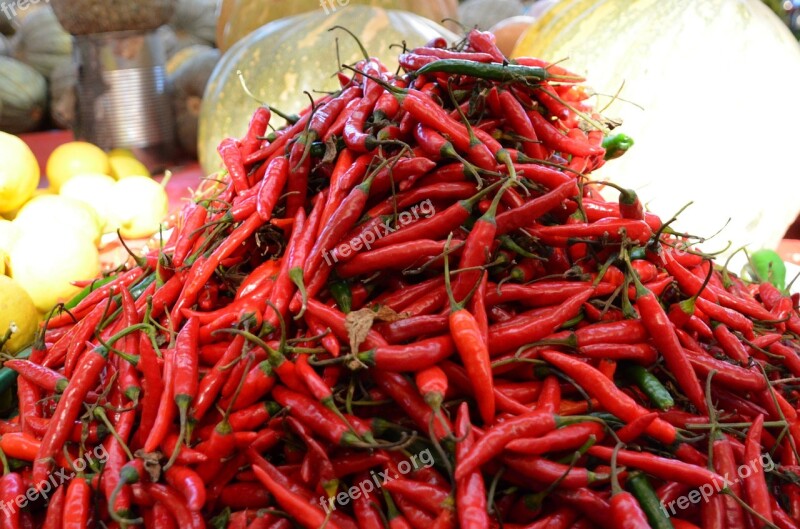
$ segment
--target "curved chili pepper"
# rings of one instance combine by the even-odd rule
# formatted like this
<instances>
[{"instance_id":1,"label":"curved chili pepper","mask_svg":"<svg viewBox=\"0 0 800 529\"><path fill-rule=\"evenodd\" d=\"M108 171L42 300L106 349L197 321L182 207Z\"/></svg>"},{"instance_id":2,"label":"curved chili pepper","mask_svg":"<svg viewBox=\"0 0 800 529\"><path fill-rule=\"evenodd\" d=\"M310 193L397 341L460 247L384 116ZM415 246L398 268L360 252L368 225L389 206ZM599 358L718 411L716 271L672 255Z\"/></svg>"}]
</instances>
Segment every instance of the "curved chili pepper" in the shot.
<instances>
[{"instance_id":1,"label":"curved chili pepper","mask_svg":"<svg viewBox=\"0 0 800 529\"><path fill-rule=\"evenodd\" d=\"M90 349L83 354L77 364L76 372L63 392L41 444L33 470L34 483L39 484L46 480L55 455L63 447L72 429L72 425L79 415L86 395L97 383L103 370L107 363L107 351L105 347L96 347Z\"/></svg>"},{"instance_id":2,"label":"curved chili pepper","mask_svg":"<svg viewBox=\"0 0 800 529\"><path fill-rule=\"evenodd\" d=\"M770 494L766 484L764 470L761 464L761 437L763 429L764 416L759 415L754 420L748 431L745 443L743 463L751 467L752 473L747 477L742 479L744 492L752 509L761 516L763 520L750 515L754 525L759 525L765 522L774 523L770 501Z\"/></svg>"},{"instance_id":3,"label":"curved chili pepper","mask_svg":"<svg viewBox=\"0 0 800 529\"><path fill-rule=\"evenodd\" d=\"M50 496L45 517L42 523L41 529L62 529L63 525L64 511L64 506L67 486L62 486L55 489L51 496Z\"/></svg>"},{"instance_id":4,"label":"curved chili pepper","mask_svg":"<svg viewBox=\"0 0 800 529\"><path fill-rule=\"evenodd\" d=\"M515 440L506 445L506 450L516 453L534 455L540 455L550 452L576 450L585 444L591 435L598 441L602 440L604 433L604 428L601 424L594 422L586 422L570 425L547 433L541 436Z\"/></svg>"},{"instance_id":5,"label":"curved chili pepper","mask_svg":"<svg viewBox=\"0 0 800 529\"><path fill-rule=\"evenodd\" d=\"M418 371L433 366L452 355L457 350L453 339L450 335L445 335L410 344L396 346L392 345L381 346L357 355L358 360L381 370L394 371Z\"/></svg>"},{"instance_id":6,"label":"curved chili pepper","mask_svg":"<svg viewBox=\"0 0 800 529\"><path fill-rule=\"evenodd\" d=\"M91 488L86 480L80 476L72 479L67 487L64 503L63 517L63 529L84 529L89 526L91 510L91 497L92 493Z\"/></svg>"},{"instance_id":7,"label":"curved chili pepper","mask_svg":"<svg viewBox=\"0 0 800 529\"><path fill-rule=\"evenodd\" d=\"M542 358L546 360L571 377L587 391L592 397L597 398L603 407L616 416L629 423L642 416L647 415L647 411L636 403L633 399L623 392L611 381L602 376L593 367L565 354L554 351L545 351L541 353ZM647 429L647 433L665 443L670 444L675 441L677 432L671 425L660 419L655 419Z\"/></svg>"},{"instance_id":8,"label":"curved chili pepper","mask_svg":"<svg viewBox=\"0 0 800 529\"><path fill-rule=\"evenodd\" d=\"M687 396L694 406L703 413L707 413L707 406L702 388L689 360L684 354L670 321L653 292L644 287L635 276L637 294L636 305L641 314L641 319L656 347L664 357L667 366L676 377L679 386L685 391Z\"/></svg>"},{"instance_id":9,"label":"curved chili pepper","mask_svg":"<svg viewBox=\"0 0 800 529\"><path fill-rule=\"evenodd\" d=\"M545 338L559 328L566 322L577 315L586 301L592 296L594 291L591 287L571 297L558 306L544 314L533 316L520 315L510 321L496 324L490 326L488 343L489 353L493 356Z\"/></svg>"},{"instance_id":10,"label":"curved chili pepper","mask_svg":"<svg viewBox=\"0 0 800 529\"><path fill-rule=\"evenodd\" d=\"M665 458L648 453L640 453L627 450L618 450L618 460L621 464L638 469L660 478L677 481L696 487L700 487L704 484L722 487L722 478L716 473L695 465L684 463L678 460ZM613 449L607 447L595 445L588 449L589 454L610 462Z\"/></svg>"},{"instance_id":11,"label":"curved chili pepper","mask_svg":"<svg viewBox=\"0 0 800 529\"><path fill-rule=\"evenodd\" d=\"M186 504L189 509L195 511L200 511L205 504L206 491L205 486L198 474L188 467L184 466L174 465L165 471L164 477L168 484L174 489L182 494L185 498Z\"/></svg>"}]
</instances>

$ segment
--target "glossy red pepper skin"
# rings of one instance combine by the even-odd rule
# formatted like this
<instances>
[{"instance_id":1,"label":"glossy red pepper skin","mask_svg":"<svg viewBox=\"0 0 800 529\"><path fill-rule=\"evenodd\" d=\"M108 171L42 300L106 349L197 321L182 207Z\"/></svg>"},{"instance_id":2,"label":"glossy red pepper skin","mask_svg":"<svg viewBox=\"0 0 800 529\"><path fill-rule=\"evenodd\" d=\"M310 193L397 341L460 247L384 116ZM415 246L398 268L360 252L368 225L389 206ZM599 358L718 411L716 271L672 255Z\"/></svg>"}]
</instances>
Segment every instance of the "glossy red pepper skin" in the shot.
<instances>
[{"instance_id":1,"label":"glossy red pepper skin","mask_svg":"<svg viewBox=\"0 0 800 529\"><path fill-rule=\"evenodd\" d=\"M650 525L636 498L629 492L623 491L612 496L609 502L613 525L622 529L648 529Z\"/></svg>"},{"instance_id":2,"label":"glossy red pepper skin","mask_svg":"<svg viewBox=\"0 0 800 529\"><path fill-rule=\"evenodd\" d=\"M21 514L17 504L14 503L18 496L24 496L26 491L26 486L20 474L14 472L6 474L0 478L0 499L6 508L0 510L0 526L4 528L17 529L21 527L20 523Z\"/></svg>"},{"instance_id":3,"label":"glossy red pepper skin","mask_svg":"<svg viewBox=\"0 0 800 529\"><path fill-rule=\"evenodd\" d=\"M743 479L743 488L749 504L755 512L762 516L767 522L774 523L770 501L770 496L765 479L765 474L761 459L761 436L763 429L764 416L760 415L754 419L746 437L743 464L750 466L753 471L751 475ZM764 522L751 516L754 524L758 525Z\"/></svg>"},{"instance_id":4,"label":"glossy red pepper skin","mask_svg":"<svg viewBox=\"0 0 800 529\"><path fill-rule=\"evenodd\" d=\"M71 480L67 488L64 504L64 513L63 529L84 529L89 526L91 510L91 488L86 480L80 476Z\"/></svg>"}]
</instances>

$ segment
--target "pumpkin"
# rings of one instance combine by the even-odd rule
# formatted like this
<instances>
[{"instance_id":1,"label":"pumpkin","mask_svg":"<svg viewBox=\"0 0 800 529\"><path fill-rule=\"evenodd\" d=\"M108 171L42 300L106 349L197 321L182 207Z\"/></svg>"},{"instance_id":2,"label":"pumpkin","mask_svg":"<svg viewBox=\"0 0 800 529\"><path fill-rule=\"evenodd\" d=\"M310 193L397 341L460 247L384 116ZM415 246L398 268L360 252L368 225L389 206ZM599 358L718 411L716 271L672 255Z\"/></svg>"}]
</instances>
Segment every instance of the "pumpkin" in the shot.
<instances>
[{"instance_id":1,"label":"pumpkin","mask_svg":"<svg viewBox=\"0 0 800 529\"><path fill-rule=\"evenodd\" d=\"M343 31L328 31L333 26L345 26L362 41L369 53L381 59L390 70L397 67L397 51L389 46L404 41L411 47L419 46L435 37L442 36L452 41L458 38L447 29L423 17L411 13L364 6L350 5L328 15L319 10L269 23L241 40L223 56L213 73L205 92L201 114L198 151L201 164L210 173L218 166L216 148L221 140L228 136L239 137L244 133L254 110L260 104L247 96L236 73L240 69L249 88L257 98L285 112L296 112L308 105L308 97L302 92L315 90L328 91L338 89L338 80L332 74L338 66L336 43L338 37L340 60L345 63L353 63L363 57L356 42ZM272 126L281 126L284 121L273 114Z\"/></svg>"},{"instance_id":2,"label":"pumpkin","mask_svg":"<svg viewBox=\"0 0 800 529\"><path fill-rule=\"evenodd\" d=\"M495 35L497 46L504 55L510 55L520 37L536 20L534 17L525 15L518 15L500 21L488 30Z\"/></svg>"},{"instance_id":3,"label":"pumpkin","mask_svg":"<svg viewBox=\"0 0 800 529\"><path fill-rule=\"evenodd\" d=\"M786 27L760 0L633 0L562 0L542 16L523 36L512 55L540 57L552 61L567 59L562 65L587 76L589 84L598 92L597 106L602 109L622 85L621 96L603 114L623 119L619 130L632 136L637 143L626 155L595 174L636 190L654 211L669 215L692 200L695 204L682 213L676 227L709 237L731 219L715 246L722 247L730 239L734 250L745 244L775 247L800 210L800 181L797 177L797 136L790 131L800 120L800 106L793 101L800 83L800 47ZM754 84L749 80L759 72L769 72L768 84Z\"/></svg>"},{"instance_id":4,"label":"pumpkin","mask_svg":"<svg viewBox=\"0 0 800 529\"><path fill-rule=\"evenodd\" d=\"M192 50L192 54L183 60L168 77L171 88L176 131L178 143L185 152L196 158L197 152L198 124L202 99L205 87L220 56L220 50L206 46L196 45L185 50Z\"/></svg>"},{"instance_id":5,"label":"pumpkin","mask_svg":"<svg viewBox=\"0 0 800 529\"><path fill-rule=\"evenodd\" d=\"M43 75L31 67L15 59L6 57L0 57L0 103L0 130L14 134L26 132L36 129L45 115L47 96L47 81Z\"/></svg>"},{"instance_id":6,"label":"pumpkin","mask_svg":"<svg viewBox=\"0 0 800 529\"><path fill-rule=\"evenodd\" d=\"M177 0L142 0L130 1L108 0L49 0L62 26L70 33L74 35L81 35L116 31L137 30L142 31L153 30L168 22L173 15Z\"/></svg>"},{"instance_id":7,"label":"pumpkin","mask_svg":"<svg viewBox=\"0 0 800 529\"><path fill-rule=\"evenodd\" d=\"M178 68L201 52L208 50L210 46L203 44L195 44L181 49L175 53L167 60L165 68L168 76L173 75Z\"/></svg>"},{"instance_id":8,"label":"pumpkin","mask_svg":"<svg viewBox=\"0 0 800 529\"><path fill-rule=\"evenodd\" d=\"M169 24L175 30L178 35L190 35L202 42L213 46L215 40L215 34L217 23L217 12L219 8L220 0L178 0L175 11Z\"/></svg>"},{"instance_id":9,"label":"pumpkin","mask_svg":"<svg viewBox=\"0 0 800 529\"><path fill-rule=\"evenodd\" d=\"M457 0L286 0L224 0L220 18L217 45L224 51L228 49L236 42L252 31L271 21L307 12L314 11L328 15L336 13L351 5L369 5L383 8L409 11L439 22L444 19L457 17Z\"/></svg>"},{"instance_id":10,"label":"pumpkin","mask_svg":"<svg viewBox=\"0 0 800 529\"><path fill-rule=\"evenodd\" d=\"M63 29L51 8L48 5L45 9L39 9L23 20L14 38L14 56L19 60L33 67L47 77L55 66L63 59L72 55L72 36Z\"/></svg>"},{"instance_id":11,"label":"pumpkin","mask_svg":"<svg viewBox=\"0 0 800 529\"><path fill-rule=\"evenodd\" d=\"M70 129L74 124L77 105L77 90L78 74L77 67L71 57L66 57L53 68L48 80L50 100L50 118L59 128Z\"/></svg>"},{"instance_id":12,"label":"pumpkin","mask_svg":"<svg viewBox=\"0 0 800 529\"><path fill-rule=\"evenodd\" d=\"M156 37L160 41L164 51L164 56L169 59L186 49L197 45L208 46L207 42L191 34L183 32L178 33L171 25L161 25L155 32Z\"/></svg>"}]
</instances>

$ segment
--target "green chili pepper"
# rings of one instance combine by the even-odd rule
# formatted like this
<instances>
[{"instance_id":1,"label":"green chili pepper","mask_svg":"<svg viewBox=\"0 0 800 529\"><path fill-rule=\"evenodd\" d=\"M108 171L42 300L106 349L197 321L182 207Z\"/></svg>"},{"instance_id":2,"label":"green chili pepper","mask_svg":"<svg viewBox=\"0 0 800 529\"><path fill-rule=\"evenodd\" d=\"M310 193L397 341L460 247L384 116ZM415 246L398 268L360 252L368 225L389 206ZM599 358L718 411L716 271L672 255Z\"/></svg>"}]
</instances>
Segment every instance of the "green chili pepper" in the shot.
<instances>
[{"instance_id":1,"label":"green chili pepper","mask_svg":"<svg viewBox=\"0 0 800 529\"><path fill-rule=\"evenodd\" d=\"M348 284L343 281L338 281L330 285L330 291L340 310L346 314L350 312L352 308L352 293Z\"/></svg>"},{"instance_id":2,"label":"green chili pepper","mask_svg":"<svg viewBox=\"0 0 800 529\"><path fill-rule=\"evenodd\" d=\"M666 511L645 475L639 471L630 473L627 479L627 486L639 503L647 518L652 529L675 529Z\"/></svg>"},{"instance_id":3,"label":"green chili pepper","mask_svg":"<svg viewBox=\"0 0 800 529\"><path fill-rule=\"evenodd\" d=\"M603 140L602 145L605 150L606 148L605 160L609 160L617 158L626 153L634 144L634 140L629 136L623 133L619 133L614 135L608 136Z\"/></svg>"},{"instance_id":4,"label":"green chili pepper","mask_svg":"<svg viewBox=\"0 0 800 529\"><path fill-rule=\"evenodd\" d=\"M417 70L416 75L422 75L432 73L445 73L467 75L478 78L503 82L518 81L529 81L540 82L547 79L558 79L559 77L548 73L544 68L518 65L514 64L480 63L475 61L456 59L442 59L430 63Z\"/></svg>"},{"instance_id":5,"label":"green chili pepper","mask_svg":"<svg viewBox=\"0 0 800 529\"><path fill-rule=\"evenodd\" d=\"M666 410L674 406L674 401L672 396L663 384L659 381L657 377L648 371L644 367L637 365L629 365L623 369L624 375L634 382L651 401L655 405L662 411Z\"/></svg>"},{"instance_id":6,"label":"green chili pepper","mask_svg":"<svg viewBox=\"0 0 800 529\"><path fill-rule=\"evenodd\" d=\"M786 269L784 261L781 258L775 251L768 249L763 249L755 252L749 256L749 267L748 271L755 281L762 282L769 282L781 291L785 290Z\"/></svg>"}]
</instances>

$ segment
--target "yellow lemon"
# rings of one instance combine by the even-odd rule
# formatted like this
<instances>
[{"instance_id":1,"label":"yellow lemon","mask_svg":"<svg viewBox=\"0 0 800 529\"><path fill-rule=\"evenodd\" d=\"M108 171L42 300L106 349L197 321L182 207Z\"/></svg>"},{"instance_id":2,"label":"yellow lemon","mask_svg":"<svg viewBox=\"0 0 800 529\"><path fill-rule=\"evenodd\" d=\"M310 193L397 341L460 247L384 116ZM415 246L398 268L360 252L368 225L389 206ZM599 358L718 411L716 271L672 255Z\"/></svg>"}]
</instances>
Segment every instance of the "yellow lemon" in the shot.
<instances>
[{"instance_id":1,"label":"yellow lemon","mask_svg":"<svg viewBox=\"0 0 800 529\"><path fill-rule=\"evenodd\" d=\"M16 226L11 221L4 219L0 219L0 250L7 252L15 240L18 234Z\"/></svg>"},{"instance_id":2,"label":"yellow lemon","mask_svg":"<svg viewBox=\"0 0 800 529\"><path fill-rule=\"evenodd\" d=\"M109 163L108 155L98 147L88 142L75 141L58 146L50 156L47 162L46 171L49 182L54 191L58 192L63 184L72 177L79 174L98 173L110 175L111 169Z\"/></svg>"},{"instance_id":3,"label":"yellow lemon","mask_svg":"<svg viewBox=\"0 0 800 529\"><path fill-rule=\"evenodd\" d=\"M119 179L127 178L133 176L150 176L149 170L137 159L131 154L118 153L114 154L109 154L109 161L111 169L111 174L114 178Z\"/></svg>"},{"instance_id":4,"label":"yellow lemon","mask_svg":"<svg viewBox=\"0 0 800 529\"><path fill-rule=\"evenodd\" d=\"M0 131L0 214L10 213L22 206L31 196L38 186L40 175L39 165L34 155L30 149L19 137Z\"/></svg>"},{"instance_id":5,"label":"yellow lemon","mask_svg":"<svg viewBox=\"0 0 800 529\"><path fill-rule=\"evenodd\" d=\"M116 182L113 191L111 205L120 222L120 231L122 236L126 238L142 238L150 236L158 232L161 223L168 213L168 198L162 186L150 178L143 176L132 176Z\"/></svg>"},{"instance_id":6,"label":"yellow lemon","mask_svg":"<svg viewBox=\"0 0 800 529\"><path fill-rule=\"evenodd\" d=\"M101 227L97 214L92 207L82 202L69 197L57 195L41 195L26 203L17 215L13 222L17 230L18 236L17 240L28 237L29 233L46 231L56 233L76 234L83 238L96 244L99 240L101 235ZM57 264L59 260L54 260L53 267Z\"/></svg>"},{"instance_id":7,"label":"yellow lemon","mask_svg":"<svg viewBox=\"0 0 800 529\"><path fill-rule=\"evenodd\" d=\"M6 274L8 257L6 251L2 249L0 249L0 276L5 276Z\"/></svg>"},{"instance_id":8,"label":"yellow lemon","mask_svg":"<svg viewBox=\"0 0 800 529\"><path fill-rule=\"evenodd\" d=\"M91 279L99 274L100 268L98 251L92 240L81 234L67 231L57 231L40 228L23 234L16 240L9 253L9 266L10 274L29 294L36 308L43 313L50 310L56 303L66 301L81 289L71 283Z\"/></svg>"},{"instance_id":9,"label":"yellow lemon","mask_svg":"<svg viewBox=\"0 0 800 529\"><path fill-rule=\"evenodd\" d=\"M37 188L31 196L27 202L18 208L10 212L4 214L3 217L8 220L14 220L21 209L26 204L36 198L43 195L52 195L56 194L49 188Z\"/></svg>"},{"instance_id":10,"label":"yellow lemon","mask_svg":"<svg viewBox=\"0 0 800 529\"><path fill-rule=\"evenodd\" d=\"M8 330L12 331L10 338L0 348L4 353L15 354L23 348L32 343L39 323L39 315L30 296L17 281L9 277L0 275L0 339L2 339Z\"/></svg>"},{"instance_id":11,"label":"yellow lemon","mask_svg":"<svg viewBox=\"0 0 800 529\"><path fill-rule=\"evenodd\" d=\"M104 233L115 231L119 225L111 204L111 196L116 181L110 176L102 174L84 174L74 176L62 185L59 194L79 201L86 204L94 209L98 216Z\"/></svg>"}]
</instances>

